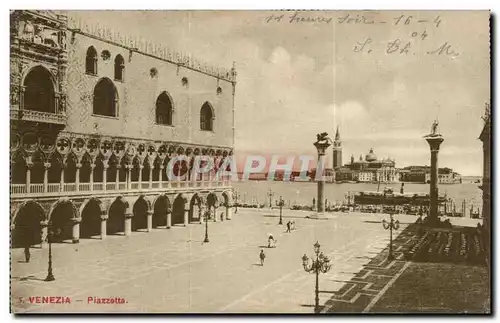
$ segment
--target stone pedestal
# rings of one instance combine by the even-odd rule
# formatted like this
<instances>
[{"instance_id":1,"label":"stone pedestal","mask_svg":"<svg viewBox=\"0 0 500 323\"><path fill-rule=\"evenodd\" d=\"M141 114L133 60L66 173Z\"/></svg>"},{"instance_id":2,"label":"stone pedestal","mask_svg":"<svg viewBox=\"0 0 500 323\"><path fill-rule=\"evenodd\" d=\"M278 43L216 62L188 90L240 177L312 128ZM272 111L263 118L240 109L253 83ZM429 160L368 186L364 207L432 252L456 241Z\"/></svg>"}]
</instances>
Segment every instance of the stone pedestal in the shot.
<instances>
[{"instance_id":1,"label":"stone pedestal","mask_svg":"<svg viewBox=\"0 0 500 323\"><path fill-rule=\"evenodd\" d=\"M184 226L187 226L189 223L189 209L185 209L184 212Z\"/></svg>"},{"instance_id":2,"label":"stone pedestal","mask_svg":"<svg viewBox=\"0 0 500 323\"><path fill-rule=\"evenodd\" d=\"M133 214L131 213L125 215L124 232L125 236L130 236L132 231L132 218Z\"/></svg>"},{"instance_id":3,"label":"stone pedestal","mask_svg":"<svg viewBox=\"0 0 500 323\"><path fill-rule=\"evenodd\" d=\"M428 143L430 148L431 154L431 168L430 191L430 198L429 221L432 222L438 222L438 155L441 143L445 140L440 134L432 134L424 137Z\"/></svg>"},{"instance_id":4,"label":"stone pedestal","mask_svg":"<svg viewBox=\"0 0 500 323\"><path fill-rule=\"evenodd\" d=\"M167 229L171 228L171 212L167 212L166 217L166 227Z\"/></svg>"},{"instance_id":5,"label":"stone pedestal","mask_svg":"<svg viewBox=\"0 0 500 323\"><path fill-rule=\"evenodd\" d=\"M73 223L72 232L72 242L75 243L79 243L80 233L80 219L72 219Z\"/></svg>"},{"instance_id":6,"label":"stone pedestal","mask_svg":"<svg viewBox=\"0 0 500 323\"><path fill-rule=\"evenodd\" d=\"M227 220L231 220L232 218L232 208L233 207L230 206L226 207L226 218Z\"/></svg>"},{"instance_id":7,"label":"stone pedestal","mask_svg":"<svg viewBox=\"0 0 500 323\"><path fill-rule=\"evenodd\" d=\"M107 233L107 217L101 217L101 240L102 240L106 239Z\"/></svg>"},{"instance_id":8,"label":"stone pedestal","mask_svg":"<svg viewBox=\"0 0 500 323\"><path fill-rule=\"evenodd\" d=\"M147 216L147 232L150 232L152 229L152 221L153 211L148 211Z\"/></svg>"}]
</instances>

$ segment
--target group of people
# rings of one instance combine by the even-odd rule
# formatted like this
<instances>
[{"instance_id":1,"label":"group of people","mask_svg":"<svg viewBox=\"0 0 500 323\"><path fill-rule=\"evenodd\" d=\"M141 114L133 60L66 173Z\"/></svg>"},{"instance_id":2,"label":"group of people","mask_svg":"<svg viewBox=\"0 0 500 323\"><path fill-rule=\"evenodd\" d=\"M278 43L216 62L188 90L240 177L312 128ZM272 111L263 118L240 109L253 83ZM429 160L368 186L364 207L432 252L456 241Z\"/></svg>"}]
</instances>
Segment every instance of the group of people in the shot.
<instances>
[{"instance_id":1,"label":"group of people","mask_svg":"<svg viewBox=\"0 0 500 323\"><path fill-rule=\"evenodd\" d=\"M274 237L273 234L269 234L268 237L268 248L275 248L276 246L277 241ZM287 228L286 232L289 233L293 230L296 230L296 225L294 220L292 220L287 222ZM261 249L261 251L259 255L260 259L260 263L262 267L263 266L266 256L263 249Z\"/></svg>"}]
</instances>

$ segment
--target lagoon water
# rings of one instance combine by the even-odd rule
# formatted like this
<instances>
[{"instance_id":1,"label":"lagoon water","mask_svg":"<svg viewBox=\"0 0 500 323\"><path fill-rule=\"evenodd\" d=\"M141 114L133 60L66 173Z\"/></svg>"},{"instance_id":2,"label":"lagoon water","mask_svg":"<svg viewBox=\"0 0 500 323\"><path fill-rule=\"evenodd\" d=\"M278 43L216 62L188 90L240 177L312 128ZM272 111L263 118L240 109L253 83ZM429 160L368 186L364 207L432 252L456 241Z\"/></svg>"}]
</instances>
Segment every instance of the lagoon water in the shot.
<instances>
[{"instance_id":1,"label":"lagoon water","mask_svg":"<svg viewBox=\"0 0 500 323\"><path fill-rule=\"evenodd\" d=\"M272 198L274 205L274 200L282 196L287 205L294 204L312 204L312 199L316 196L317 190L317 184L313 182L292 182L270 181L239 181L232 184L239 194L239 201L243 203L265 203L267 207L269 203L268 193L270 188L274 195ZM455 202L457 211L461 210L463 201L466 200L466 206L468 210L472 204L476 208L482 206L482 192L479 188L479 183L466 182L461 184L443 184L439 185L439 194L445 194ZM341 184L331 183L325 183L325 196L331 204L335 202L341 203L344 199L347 192L368 191L377 191L378 184L366 183L345 183ZM429 193L429 184L423 184L405 183L404 188L406 193L414 192L425 193ZM401 187L401 183L387 184L380 184L380 192L386 187L392 187L394 191L399 192Z\"/></svg>"}]
</instances>

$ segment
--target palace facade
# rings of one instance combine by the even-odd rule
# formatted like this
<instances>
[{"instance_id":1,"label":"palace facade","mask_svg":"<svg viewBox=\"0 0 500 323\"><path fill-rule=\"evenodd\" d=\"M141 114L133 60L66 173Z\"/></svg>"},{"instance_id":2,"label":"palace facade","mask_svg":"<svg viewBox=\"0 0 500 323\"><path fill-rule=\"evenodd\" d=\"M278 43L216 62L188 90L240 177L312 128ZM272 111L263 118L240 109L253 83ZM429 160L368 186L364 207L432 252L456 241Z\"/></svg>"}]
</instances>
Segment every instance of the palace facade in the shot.
<instances>
[{"instance_id":1,"label":"palace facade","mask_svg":"<svg viewBox=\"0 0 500 323\"><path fill-rule=\"evenodd\" d=\"M12 247L45 243L49 231L55 241L71 240L76 244L80 238L99 236L103 239L110 234L130 235L132 231L162 228L202 221L202 208L208 208L213 214L222 206L227 220L231 218L232 191L229 177L215 176L217 169L232 157L234 142L234 99L236 83L235 67L228 70L212 67L154 44L138 40L129 35L123 36L116 31L90 26L74 19L67 12L29 10L11 11L10 50L11 196L11 219ZM196 156L209 156L215 161L216 169L202 175L193 173L193 161ZM174 180L167 168L171 159L180 156L184 159L173 166Z\"/></svg>"}]
</instances>

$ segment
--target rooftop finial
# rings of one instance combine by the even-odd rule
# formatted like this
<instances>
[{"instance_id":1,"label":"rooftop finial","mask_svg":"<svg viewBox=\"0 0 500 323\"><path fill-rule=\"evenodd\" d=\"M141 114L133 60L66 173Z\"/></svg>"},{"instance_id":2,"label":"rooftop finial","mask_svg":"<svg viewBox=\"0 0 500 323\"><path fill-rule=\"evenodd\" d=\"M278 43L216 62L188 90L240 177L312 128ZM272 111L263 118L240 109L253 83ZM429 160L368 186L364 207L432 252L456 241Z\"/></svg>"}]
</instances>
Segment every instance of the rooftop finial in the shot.
<instances>
[{"instance_id":1,"label":"rooftop finial","mask_svg":"<svg viewBox=\"0 0 500 323\"><path fill-rule=\"evenodd\" d=\"M339 128L338 124L337 126L335 138L336 141L339 141L340 139Z\"/></svg>"}]
</instances>

